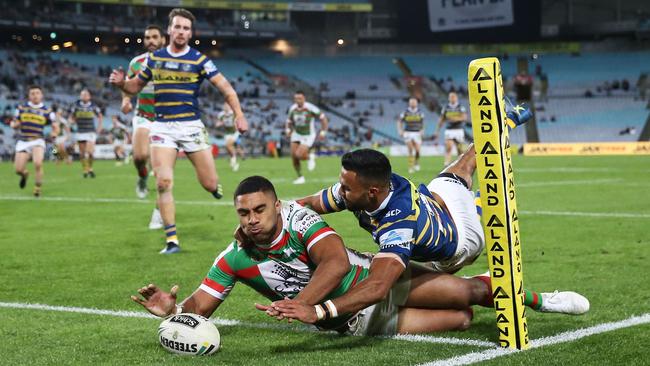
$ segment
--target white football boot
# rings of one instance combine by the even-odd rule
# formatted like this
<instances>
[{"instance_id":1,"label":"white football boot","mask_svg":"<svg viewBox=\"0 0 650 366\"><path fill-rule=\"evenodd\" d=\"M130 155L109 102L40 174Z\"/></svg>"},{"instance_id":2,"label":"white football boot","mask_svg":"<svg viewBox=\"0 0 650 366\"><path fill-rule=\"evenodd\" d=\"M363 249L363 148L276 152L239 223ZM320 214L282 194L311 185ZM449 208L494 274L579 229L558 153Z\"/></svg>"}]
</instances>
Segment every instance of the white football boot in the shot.
<instances>
[{"instance_id":1,"label":"white football boot","mask_svg":"<svg viewBox=\"0 0 650 366\"><path fill-rule=\"evenodd\" d=\"M541 293L542 301L542 305L539 310L540 312L555 313L559 313L575 315L583 314L589 311L590 304L587 298L575 292L567 291L560 292L556 291L552 293Z\"/></svg>"},{"instance_id":2,"label":"white football boot","mask_svg":"<svg viewBox=\"0 0 650 366\"><path fill-rule=\"evenodd\" d=\"M149 229L152 230L162 229L164 225L163 226L163 221L160 212L158 208L154 208L149 225Z\"/></svg>"}]
</instances>

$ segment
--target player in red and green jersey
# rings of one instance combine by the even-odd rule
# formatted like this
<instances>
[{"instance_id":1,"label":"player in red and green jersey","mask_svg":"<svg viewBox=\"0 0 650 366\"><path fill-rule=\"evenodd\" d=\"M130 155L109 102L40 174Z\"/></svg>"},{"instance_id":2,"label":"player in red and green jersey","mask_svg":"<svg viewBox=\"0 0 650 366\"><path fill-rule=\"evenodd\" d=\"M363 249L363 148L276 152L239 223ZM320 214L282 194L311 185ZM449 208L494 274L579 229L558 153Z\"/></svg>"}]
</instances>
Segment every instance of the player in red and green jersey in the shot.
<instances>
[{"instance_id":1,"label":"player in red and green jersey","mask_svg":"<svg viewBox=\"0 0 650 366\"><path fill-rule=\"evenodd\" d=\"M136 186L136 195L142 199L146 198L148 194L147 179L149 174L147 168L149 157L149 136L150 126L155 118L155 93L153 84L147 84L137 95L136 110L132 121L133 133L132 140L133 161L139 177ZM130 61L127 76L128 80L134 78L141 71L149 53L157 50L163 47L166 42L162 28L156 25L150 25L146 27L144 35L144 48L148 51L135 57ZM153 211L149 226L149 229L161 229L163 226L162 218L157 205ZM129 113L133 110L132 101L132 96L123 92L121 110L124 114Z\"/></svg>"}]
</instances>

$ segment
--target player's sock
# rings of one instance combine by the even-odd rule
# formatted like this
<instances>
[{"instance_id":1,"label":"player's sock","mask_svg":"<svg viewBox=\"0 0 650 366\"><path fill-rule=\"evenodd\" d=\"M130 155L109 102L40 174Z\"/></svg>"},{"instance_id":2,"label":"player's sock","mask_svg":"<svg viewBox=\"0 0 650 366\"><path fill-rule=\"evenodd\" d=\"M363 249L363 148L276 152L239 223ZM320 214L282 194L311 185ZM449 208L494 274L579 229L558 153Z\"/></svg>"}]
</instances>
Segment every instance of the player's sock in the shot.
<instances>
[{"instance_id":1,"label":"player's sock","mask_svg":"<svg viewBox=\"0 0 650 366\"><path fill-rule=\"evenodd\" d=\"M42 189L41 191L42 183L40 182L35 182L34 190L33 191L33 195L36 197L40 197L41 195Z\"/></svg>"},{"instance_id":2,"label":"player's sock","mask_svg":"<svg viewBox=\"0 0 650 366\"><path fill-rule=\"evenodd\" d=\"M138 168L138 176L143 179L146 179L148 176L148 171L146 165L146 164Z\"/></svg>"},{"instance_id":3,"label":"player's sock","mask_svg":"<svg viewBox=\"0 0 650 366\"><path fill-rule=\"evenodd\" d=\"M176 232L176 226L175 224L171 224L169 225L165 225L164 228L166 236L166 242L169 243L174 243L178 246L179 242Z\"/></svg>"},{"instance_id":4,"label":"player's sock","mask_svg":"<svg viewBox=\"0 0 650 366\"><path fill-rule=\"evenodd\" d=\"M221 183L217 184L217 188L216 190L211 192L213 196L217 199L221 199L223 196L223 189Z\"/></svg>"},{"instance_id":5,"label":"player's sock","mask_svg":"<svg viewBox=\"0 0 650 366\"><path fill-rule=\"evenodd\" d=\"M536 292L524 289L524 305L528 306L535 310L540 310L540 307L541 309L543 303L542 296Z\"/></svg>"}]
</instances>

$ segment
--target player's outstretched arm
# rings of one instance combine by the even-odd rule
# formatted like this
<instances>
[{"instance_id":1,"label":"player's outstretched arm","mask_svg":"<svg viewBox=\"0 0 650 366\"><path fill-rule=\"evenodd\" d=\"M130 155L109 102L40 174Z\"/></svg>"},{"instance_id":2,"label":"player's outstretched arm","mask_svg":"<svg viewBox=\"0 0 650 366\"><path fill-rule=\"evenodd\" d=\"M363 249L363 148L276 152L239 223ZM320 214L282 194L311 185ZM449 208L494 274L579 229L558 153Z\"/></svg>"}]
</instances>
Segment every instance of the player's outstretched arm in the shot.
<instances>
[{"instance_id":1,"label":"player's outstretched arm","mask_svg":"<svg viewBox=\"0 0 650 366\"><path fill-rule=\"evenodd\" d=\"M369 276L354 287L344 295L335 299L331 300L335 309L337 314L349 313L353 313L381 301L387 296L390 289L405 269L403 263L397 258L384 257L382 258L375 258L371 264ZM302 322L312 324L320 319L315 306L309 306L295 300L280 300L272 303L273 309L279 312L283 317L288 318L296 319ZM329 314L333 313L328 309Z\"/></svg>"},{"instance_id":2,"label":"player's outstretched arm","mask_svg":"<svg viewBox=\"0 0 650 366\"><path fill-rule=\"evenodd\" d=\"M321 191L311 196L307 196L296 200L302 206L310 208L314 211L319 214L324 214L329 213L324 207L321 201Z\"/></svg>"},{"instance_id":3,"label":"player's outstretched arm","mask_svg":"<svg viewBox=\"0 0 650 366\"><path fill-rule=\"evenodd\" d=\"M217 87L223 96L226 102L231 108L235 115L235 123L237 130L241 133L245 133L248 129L248 124L241 107L237 94L232 86L226 78L220 73L218 73L210 79L210 82Z\"/></svg>"},{"instance_id":4,"label":"player's outstretched arm","mask_svg":"<svg viewBox=\"0 0 650 366\"><path fill-rule=\"evenodd\" d=\"M176 305L178 286L176 285L172 287L169 293L162 290L153 284L148 285L139 289L138 292L142 297L132 295L131 299L135 302L140 304L148 311L154 315L161 317L165 317L182 312L188 312L197 314L208 317L214 312L222 301L213 297L202 290L198 289L189 297L183 301L180 305Z\"/></svg>"}]
</instances>

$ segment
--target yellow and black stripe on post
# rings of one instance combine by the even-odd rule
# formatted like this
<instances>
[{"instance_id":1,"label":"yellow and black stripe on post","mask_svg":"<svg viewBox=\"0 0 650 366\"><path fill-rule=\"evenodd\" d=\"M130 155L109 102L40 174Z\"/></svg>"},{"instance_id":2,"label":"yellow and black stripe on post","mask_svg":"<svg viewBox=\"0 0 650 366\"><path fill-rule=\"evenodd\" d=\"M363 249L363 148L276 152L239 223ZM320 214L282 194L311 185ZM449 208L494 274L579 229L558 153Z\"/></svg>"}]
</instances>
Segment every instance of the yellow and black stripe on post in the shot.
<instances>
[{"instance_id":1,"label":"yellow and black stripe on post","mask_svg":"<svg viewBox=\"0 0 650 366\"><path fill-rule=\"evenodd\" d=\"M470 63L468 71L468 88L476 153L477 169L482 205L482 222L485 233L486 243L500 345L507 348L526 349L529 345L528 331L525 316L521 251L514 179L508 129L506 121L503 85L500 64L497 58L483 58L474 60Z\"/></svg>"}]
</instances>

